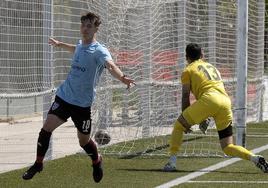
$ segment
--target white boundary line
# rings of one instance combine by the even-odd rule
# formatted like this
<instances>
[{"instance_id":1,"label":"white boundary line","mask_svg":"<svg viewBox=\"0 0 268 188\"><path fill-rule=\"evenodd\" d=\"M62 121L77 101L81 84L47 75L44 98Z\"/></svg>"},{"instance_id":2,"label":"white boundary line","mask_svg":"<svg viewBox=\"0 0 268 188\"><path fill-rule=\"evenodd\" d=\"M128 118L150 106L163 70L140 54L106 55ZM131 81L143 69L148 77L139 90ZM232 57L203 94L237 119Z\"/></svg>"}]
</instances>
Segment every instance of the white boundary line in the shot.
<instances>
[{"instance_id":1,"label":"white boundary line","mask_svg":"<svg viewBox=\"0 0 268 188\"><path fill-rule=\"evenodd\" d=\"M268 181L189 181L185 183L207 183L205 184L210 183L214 183L227 184L225 183L229 184L233 184L235 183L242 184L268 184Z\"/></svg>"},{"instance_id":2,"label":"white boundary line","mask_svg":"<svg viewBox=\"0 0 268 188\"><path fill-rule=\"evenodd\" d=\"M158 186L155 188L166 188L178 185L189 181L197 177L201 176L205 174L221 168L225 167L241 160L243 159L237 158L233 158L216 164L200 170L178 178L171 181ZM254 153L258 153L260 152L268 149L268 144L263 146L262 146L251 151Z\"/></svg>"}]
</instances>

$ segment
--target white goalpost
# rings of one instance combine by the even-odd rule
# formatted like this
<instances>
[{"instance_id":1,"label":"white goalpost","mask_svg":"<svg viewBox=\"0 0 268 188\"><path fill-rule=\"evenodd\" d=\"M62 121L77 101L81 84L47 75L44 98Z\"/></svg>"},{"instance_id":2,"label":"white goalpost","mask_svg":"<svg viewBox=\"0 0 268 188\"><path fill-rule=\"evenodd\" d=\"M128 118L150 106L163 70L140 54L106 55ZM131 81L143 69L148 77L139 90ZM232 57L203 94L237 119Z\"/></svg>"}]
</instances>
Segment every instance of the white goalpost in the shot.
<instances>
[{"instance_id":1,"label":"white goalpost","mask_svg":"<svg viewBox=\"0 0 268 188\"><path fill-rule=\"evenodd\" d=\"M97 89L97 98L92 107L93 122L92 137L99 130L106 130L111 137L111 141L108 145L100 146L102 152L106 154L129 155L167 155L168 137L172 130L172 124L181 112L181 89L180 76L185 64L185 48L188 43L193 42L200 44L205 51L205 59L217 67L221 73L224 83L233 103L234 120L237 132L238 143L244 145L245 122L259 122L263 117L264 75L264 0L231 0L102 0L95 1L89 0L26 0L20 1L15 0L0 2L0 74L0 154L0 160L5 158L8 162L0 161L4 166L26 165L32 162L35 157L36 141L42 122L53 99L55 90L67 76L72 55L68 52L48 46L48 40L51 35L61 41L76 44L80 37L79 27L81 15L89 10L101 15L102 23L97 38L109 48L115 62L125 74L135 79L137 85L128 91L106 71L103 75ZM218 137L214 126L210 126L208 134L204 135L199 131L198 126L193 126L194 133L185 135L180 156L223 156L217 141ZM75 129L71 121L56 130L53 136L49 159L75 153L80 149L76 136ZM248 19L247 38L242 38L240 26L245 24ZM248 3L247 19L244 15L240 14L242 3ZM68 144L69 148L62 148L63 143Z\"/></svg>"},{"instance_id":2,"label":"white goalpost","mask_svg":"<svg viewBox=\"0 0 268 188\"><path fill-rule=\"evenodd\" d=\"M240 145L245 147L246 127L246 115L247 109L246 111L247 99L246 101L247 95L247 82L248 52L247 54L248 46L248 0L238 0L238 14L237 12L238 17L237 26L238 24L237 35L237 78L236 99L236 104L237 126L236 124L237 135L236 144Z\"/></svg>"}]
</instances>

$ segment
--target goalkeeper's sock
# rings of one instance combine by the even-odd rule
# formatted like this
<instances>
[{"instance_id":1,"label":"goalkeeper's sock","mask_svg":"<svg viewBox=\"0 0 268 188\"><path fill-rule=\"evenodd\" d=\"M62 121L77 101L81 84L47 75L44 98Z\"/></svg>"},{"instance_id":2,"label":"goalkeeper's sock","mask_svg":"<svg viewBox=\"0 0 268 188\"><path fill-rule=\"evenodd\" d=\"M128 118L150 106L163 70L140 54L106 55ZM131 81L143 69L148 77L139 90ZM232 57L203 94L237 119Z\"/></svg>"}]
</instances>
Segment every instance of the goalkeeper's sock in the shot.
<instances>
[{"instance_id":1,"label":"goalkeeper's sock","mask_svg":"<svg viewBox=\"0 0 268 188\"><path fill-rule=\"evenodd\" d=\"M228 155L229 156L235 157L239 157L246 160L251 160L251 156L255 155L254 154L248 150L241 146L230 144L228 145L223 149L224 153Z\"/></svg>"},{"instance_id":2,"label":"goalkeeper's sock","mask_svg":"<svg viewBox=\"0 0 268 188\"><path fill-rule=\"evenodd\" d=\"M182 143L183 133L186 130L178 120L176 120L174 124L173 130L171 136L169 150L171 156L173 155L177 156L176 155L180 148Z\"/></svg>"},{"instance_id":3,"label":"goalkeeper's sock","mask_svg":"<svg viewBox=\"0 0 268 188\"><path fill-rule=\"evenodd\" d=\"M37 146L37 151L36 162L38 163L42 163L45 155L48 149L49 145L50 138L52 134L52 133L47 131L42 128L40 132L39 133L38 141Z\"/></svg>"},{"instance_id":4,"label":"goalkeeper's sock","mask_svg":"<svg viewBox=\"0 0 268 188\"><path fill-rule=\"evenodd\" d=\"M98 154L97 146L96 145L92 139L90 139L88 143L85 145L81 147L85 150L85 151L91 158L93 162L97 160L98 160L99 157Z\"/></svg>"}]
</instances>

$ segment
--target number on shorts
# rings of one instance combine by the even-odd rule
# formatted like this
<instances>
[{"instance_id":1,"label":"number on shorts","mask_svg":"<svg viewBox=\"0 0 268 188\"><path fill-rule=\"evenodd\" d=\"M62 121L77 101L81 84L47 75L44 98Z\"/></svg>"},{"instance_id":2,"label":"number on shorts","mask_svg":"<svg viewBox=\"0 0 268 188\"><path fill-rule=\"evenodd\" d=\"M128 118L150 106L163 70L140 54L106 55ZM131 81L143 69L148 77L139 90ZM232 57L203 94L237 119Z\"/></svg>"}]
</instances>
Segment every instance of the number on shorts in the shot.
<instances>
[{"instance_id":1,"label":"number on shorts","mask_svg":"<svg viewBox=\"0 0 268 188\"><path fill-rule=\"evenodd\" d=\"M82 127L83 132L88 132L88 131L90 127L90 120L86 120L86 122L84 119Z\"/></svg>"}]
</instances>

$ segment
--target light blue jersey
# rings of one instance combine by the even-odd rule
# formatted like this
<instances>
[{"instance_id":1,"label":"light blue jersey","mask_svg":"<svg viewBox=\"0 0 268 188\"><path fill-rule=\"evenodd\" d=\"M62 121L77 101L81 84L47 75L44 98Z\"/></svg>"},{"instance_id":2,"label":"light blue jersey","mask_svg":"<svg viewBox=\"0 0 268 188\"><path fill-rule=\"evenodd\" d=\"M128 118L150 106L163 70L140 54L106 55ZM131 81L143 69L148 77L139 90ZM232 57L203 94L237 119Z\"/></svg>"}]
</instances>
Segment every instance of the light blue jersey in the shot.
<instances>
[{"instance_id":1,"label":"light blue jersey","mask_svg":"<svg viewBox=\"0 0 268 188\"><path fill-rule=\"evenodd\" d=\"M109 52L106 47L97 42L87 45L83 45L80 39L76 47L72 60L71 69L68 75L66 80L61 84L56 93L56 95L68 103L82 107L87 107L91 106L94 100L96 93L96 86L108 60L112 60L111 54Z\"/></svg>"}]
</instances>

